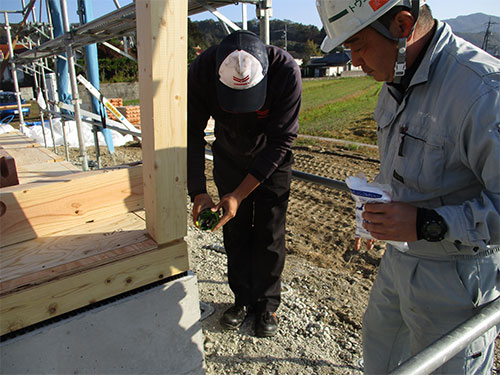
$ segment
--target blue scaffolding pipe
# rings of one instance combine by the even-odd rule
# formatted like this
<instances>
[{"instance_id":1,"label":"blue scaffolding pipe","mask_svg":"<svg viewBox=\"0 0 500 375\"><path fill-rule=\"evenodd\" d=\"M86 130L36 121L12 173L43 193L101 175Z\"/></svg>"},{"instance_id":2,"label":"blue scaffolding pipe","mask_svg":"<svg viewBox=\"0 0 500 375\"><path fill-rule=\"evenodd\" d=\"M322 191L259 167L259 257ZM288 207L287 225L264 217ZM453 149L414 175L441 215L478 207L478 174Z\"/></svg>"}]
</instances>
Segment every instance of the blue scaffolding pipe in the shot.
<instances>
[{"instance_id":1,"label":"blue scaffolding pipe","mask_svg":"<svg viewBox=\"0 0 500 375\"><path fill-rule=\"evenodd\" d=\"M69 104L71 103L72 97L69 91L68 86L69 74L67 60L64 58L57 57L56 68L57 74L56 73L58 91L59 101ZM54 33L54 37L58 37L64 35L64 28L61 9L60 2L57 0L48 0L52 21ZM67 111L63 110L63 113L68 113ZM65 53L61 56L66 57Z\"/></svg>"},{"instance_id":2,"label":"blue scaffolding pipe","mask_svg":"<svg viewBox=\"0 0 500 375\"><path fill-rule=\"evenodd\" d=\"M90 44L85 47L87 74L87 79L98 91L100 87L98 55L97 50L97 45L95 44ZM90 0L78 0L80 18L82 25L94 20L92 3ZM104 118L107 118L107 113L102 103L98 99L91 95L92 111ZM98 130L101 131L105 139L109 152L114 153L114 146L111 134L110 129L104 128L100 126L97 126Z\"/></svg>"}]
</instances>

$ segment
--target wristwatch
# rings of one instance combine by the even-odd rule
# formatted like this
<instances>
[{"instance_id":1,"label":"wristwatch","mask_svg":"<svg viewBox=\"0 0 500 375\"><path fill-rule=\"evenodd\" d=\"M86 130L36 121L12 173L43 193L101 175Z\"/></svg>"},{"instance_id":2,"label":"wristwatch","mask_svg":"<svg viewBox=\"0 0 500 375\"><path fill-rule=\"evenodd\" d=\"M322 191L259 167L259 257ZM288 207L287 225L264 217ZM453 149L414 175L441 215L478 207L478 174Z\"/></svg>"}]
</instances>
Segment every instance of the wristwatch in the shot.
<instances>
[{"instance_id":1,"label":"wristwatch","mask_svg":"<svg viewBox=\"0 0 500 375\"><path fill-rule=\"evenodd\" d=\"M418 239L423 239L430 242L438 242L443 240L448 228L443 218L434 210L427 209L423 208L418 208L417 213L417 235Z\"/></svg>"}]
</instances>

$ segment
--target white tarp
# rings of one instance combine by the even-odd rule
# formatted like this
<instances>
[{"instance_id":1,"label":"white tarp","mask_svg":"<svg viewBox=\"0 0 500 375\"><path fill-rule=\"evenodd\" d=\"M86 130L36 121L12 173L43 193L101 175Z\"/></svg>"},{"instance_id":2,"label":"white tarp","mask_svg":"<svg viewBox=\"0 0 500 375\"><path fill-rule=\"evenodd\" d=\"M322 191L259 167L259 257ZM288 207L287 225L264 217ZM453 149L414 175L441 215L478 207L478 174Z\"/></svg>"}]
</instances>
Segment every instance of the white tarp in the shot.
<instances>
[{"instance_id":1,"label":"white tarp","mask_svg":"<svg viewBox=\"0 0 500 375\"><path fill-rule=\"evenodd\" d=\"M49 122L45 120L45 137L47 144L45 143L41 125L37 125L25 126L25 135L41 145L47 147L53 147L52 135L51 134ZM66 139L69 147L79 147L79 145L76 123L75 121L65 121L65 127ZM84 147L95 146L94 137L92 130L92 124L86 122L82 122L82 132ZM133 135L124 135L114 130L110 130L112 137L114 146L116 147L125 145L128 142L133 141ZM56 146L64 145L61 121L60 119L53 119L54 137ZM16 130L10 125L0 125L0 134ZM106 146L106 143L101 132L98 132L98 138L99 146Z\"/></svg>"}]
</instances>

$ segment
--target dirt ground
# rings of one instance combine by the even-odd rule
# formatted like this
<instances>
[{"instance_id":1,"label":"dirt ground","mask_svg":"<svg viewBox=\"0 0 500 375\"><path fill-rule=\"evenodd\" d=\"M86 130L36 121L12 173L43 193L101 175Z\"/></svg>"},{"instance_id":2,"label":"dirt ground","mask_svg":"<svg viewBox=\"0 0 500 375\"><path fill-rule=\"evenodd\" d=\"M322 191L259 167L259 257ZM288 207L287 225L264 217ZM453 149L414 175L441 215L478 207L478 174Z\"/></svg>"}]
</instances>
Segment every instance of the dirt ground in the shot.
<instances>
[{"instance_id":1,"label":"dirt ground","mask_svg":"<svg viewBox=\"0 0 500 375\"><path fill-rule=\"evenodd\" d=\"M384 243L378 241L370 251L363 248L359 251L353 250L355 225L354 216L354 203L348 193L319 185L294 179L292 185L287 221L287 264L282 278L291 288L302 288L314 304L323 311L329 311L327 324L340 334L336 337L332 332L332 337L340 348L340 362L344 362L352 371L353 365L361 356L361 347L360 342L362 319L371 286L375 278L378 266L385 247ZM379 167L377 151L373 148L355 147L330 141L316 141L300 140L294 148L294 164L293 169L341 181L352 175L363 173L371 181L376 174ZM104 151L101 160L103 167L115 164L134 162L141 159L140 144L127 147L118 147L113 157ZM216 197L216 189L208 172L209 193ZM499 358L498 339L497 342L496 364L498 368ZM211 354L206 352L207 360L210 369ZM207 171L211 171L211 164L207 161ZM89 159L93 158L92 149L89 150ZM74 156L75 150L70 153Z\"/></svg>"}]
</instances>

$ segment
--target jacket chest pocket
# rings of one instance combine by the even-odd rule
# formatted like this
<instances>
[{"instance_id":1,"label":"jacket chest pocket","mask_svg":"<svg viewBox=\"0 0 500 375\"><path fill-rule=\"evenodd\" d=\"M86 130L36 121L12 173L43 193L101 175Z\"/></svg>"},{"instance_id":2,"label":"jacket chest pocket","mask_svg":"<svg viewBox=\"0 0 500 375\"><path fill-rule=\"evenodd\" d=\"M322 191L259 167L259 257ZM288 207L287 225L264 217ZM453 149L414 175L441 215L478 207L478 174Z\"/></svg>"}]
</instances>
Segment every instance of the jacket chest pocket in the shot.
<instances>
[{"instance_id":1,"label":"jacket chest pocket","mask_svg":"<svg viewBox=\"0 0 500 375\"><path fill-rule=\"evenodd\" d=\"M434 193L442 190L445 168L444 137L438 133L421 127L416 129L412 124L411 127L399 126L399 146L393 151L397 153L394 157L393 179L394 179L408 187L416 190L422 193Z\"/></svg>"}]
</instances>

